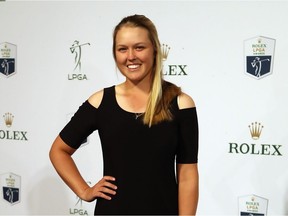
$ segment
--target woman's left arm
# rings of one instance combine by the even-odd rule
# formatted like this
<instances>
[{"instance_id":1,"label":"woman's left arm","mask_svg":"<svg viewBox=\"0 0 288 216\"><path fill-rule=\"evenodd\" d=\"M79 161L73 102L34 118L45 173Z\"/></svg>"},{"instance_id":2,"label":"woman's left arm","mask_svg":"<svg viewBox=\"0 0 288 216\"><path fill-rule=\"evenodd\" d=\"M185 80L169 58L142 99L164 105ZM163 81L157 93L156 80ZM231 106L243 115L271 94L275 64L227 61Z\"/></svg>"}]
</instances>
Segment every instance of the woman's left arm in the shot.
<instances>
[{"instance_id":1,"label":"woman's left arm","mask_svg":"<svg viewBox=\"0 0 288 216\"><path fill-rule=\"evenodd\" d=\"M197 207L198 203L199 189L199 179L197 163L177 163L177 168L178 190L178 203L179 209L178 215L196 215ZM180 109L191 108L196 106L192 98L188 95L182 92L182 93L178 98L178 105ZM198 129L198 125L190 125L190 122L189 125L184 127L192 127L197 129L193 131L197 134L194 134L195 142L198 146ZM198 124L196 119L193 124ZM190 135L190 128L188 133Z\"/></svg>"},{"instance_id":2,"label":"woman's left arm","mask_svg":"<svg viewBox=\"0 0 288 216\"><path fill-rule=\"evenodd\" d=\"M195 164L177 164L177 168L178 190L178 195L179 215L196 215L197 205L198 205L199 187L199 179L197 163L193 163Z\"/></svg>"}]
</instances>

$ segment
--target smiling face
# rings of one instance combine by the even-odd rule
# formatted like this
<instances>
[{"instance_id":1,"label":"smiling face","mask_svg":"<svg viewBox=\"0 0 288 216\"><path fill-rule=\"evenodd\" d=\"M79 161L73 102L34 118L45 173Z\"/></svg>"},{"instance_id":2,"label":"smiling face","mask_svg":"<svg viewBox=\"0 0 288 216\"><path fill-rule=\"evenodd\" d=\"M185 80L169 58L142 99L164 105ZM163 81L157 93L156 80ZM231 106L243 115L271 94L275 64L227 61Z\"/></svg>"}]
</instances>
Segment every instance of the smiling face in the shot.
<instances>
[{"instance_id":1,"label":"smiling face","mask_svg":"<svg viewBox=\"0 0 288 216\"><path fill-rule=\"evenodd\" d=\"M148 31L144 28L138 27L133 27L123 26L117 33L115 40L115 47L114 54L116 63L118 68L128 81L129 80L133 82L137 82L141 81L145 79L150 81L151 76L150 75L152 72L154 64L154 49L148 35Z\"/></svg>"}]
</instances>

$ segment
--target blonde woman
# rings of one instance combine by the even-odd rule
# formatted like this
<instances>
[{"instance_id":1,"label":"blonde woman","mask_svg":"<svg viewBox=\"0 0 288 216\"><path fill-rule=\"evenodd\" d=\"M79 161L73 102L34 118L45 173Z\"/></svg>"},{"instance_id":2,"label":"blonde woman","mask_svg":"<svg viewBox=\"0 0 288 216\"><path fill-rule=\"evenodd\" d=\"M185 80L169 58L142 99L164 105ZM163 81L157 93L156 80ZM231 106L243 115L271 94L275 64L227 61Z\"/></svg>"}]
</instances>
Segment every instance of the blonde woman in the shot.
<instances>
[{"instance_id":1,"label":"blonde woman","mask_svg":"<svg viewBox=\"0 0 288 216\"><path fill-rule=\"evenodd\" d=\"M97 200L94 215L195 215L198 201L198 171L197 167L198 157L198 125L196 109L193 99L175 85L164 80L162 76L162 54L156 28L150 19L142 15L133 15L123 18L115 28L113 35L113 54L117 67L125 78L124 82L96 92L83 103L73 117L56 138L50 150L50 158L56 170L64 181L82 200L89 201ZM90 187L81 175L71 156L79 147L82 141L95 130L99 132L103 154L104 165L103 178L94 185Z\"/></svg>"}]
</instances>

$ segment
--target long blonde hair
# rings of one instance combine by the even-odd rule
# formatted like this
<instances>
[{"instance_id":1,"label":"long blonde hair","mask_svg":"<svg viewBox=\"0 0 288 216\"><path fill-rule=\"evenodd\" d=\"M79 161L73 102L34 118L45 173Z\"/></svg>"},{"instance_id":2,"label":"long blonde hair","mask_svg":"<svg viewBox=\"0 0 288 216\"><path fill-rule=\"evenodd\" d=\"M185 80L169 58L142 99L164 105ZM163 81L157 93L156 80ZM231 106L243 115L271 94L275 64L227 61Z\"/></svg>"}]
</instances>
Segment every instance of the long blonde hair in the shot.
<instances>
[{"instance_id":1,"label":"long blonde hair","mask_svg":"<svg viewBox=\"0 0 288 216\"><path fill-rule=\"evenodd\" d=\"M161 49L161 45L158 37L158 33L156 28L152 21L143 15L131 15L133 16L128 16L122 19L119 24L115 28L113 34L113 56L116 61L116 52L115 48L116 44L116 37L118 32L123 26L136 27L140 27L145 29L148 31L148 35L154 49L154 63L152 73L152 83L149 96L145 114L144 113L143 122L151 127L153 125L166 120L172 120L173 117L170 111L169 107L172 100L174 98L181 93L181 89L175 85L167 82L163 80L163 75L162 71L163 65L162 66L163 59Z\"/></svg>"}]
</instances>

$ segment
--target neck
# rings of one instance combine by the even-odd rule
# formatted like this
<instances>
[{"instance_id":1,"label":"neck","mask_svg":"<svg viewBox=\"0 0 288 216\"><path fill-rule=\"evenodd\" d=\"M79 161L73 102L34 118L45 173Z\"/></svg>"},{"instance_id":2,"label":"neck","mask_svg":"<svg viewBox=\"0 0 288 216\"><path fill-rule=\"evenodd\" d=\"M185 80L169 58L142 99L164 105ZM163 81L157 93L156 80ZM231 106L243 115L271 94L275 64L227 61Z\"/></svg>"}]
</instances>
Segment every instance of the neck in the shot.
<instances>
[{"instance_id":1,"label":"neck","mask_svg":"<svg viewBox=\"0 0 288 216\"><path fill-rule=\"evenodd\" d=\"M146 109L147 103L150 93L149 87L145 87L141 85L132 85L126 82L123 83L118 85L117 85L115 91L116 89L116 99L119 105L121 108L130 112L139 113L135 115L137 119L141 115L138 115L144 113Z\"/></svg>"},{"instance_id":2,"label":"neck","mask_svg":"<svg viewBox=\"0 0 288 216\"><path fill-rule=\"evenodd\" d=\"M124 83L120 84L120 85L123 90L124 91L129 94L146 94L146 95L150 94L151 87L151 83L149 82L140 82L136 83L126 80Z\"/></svg>"}]
</instances>

